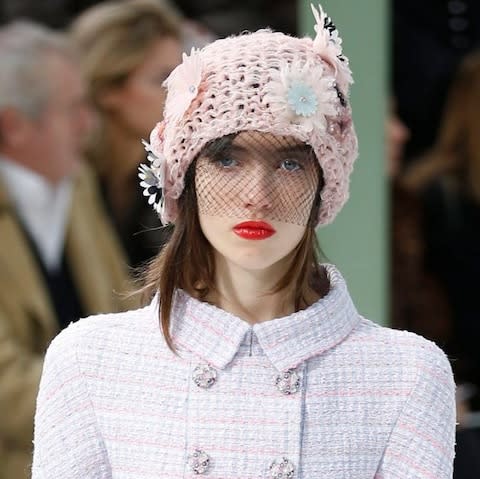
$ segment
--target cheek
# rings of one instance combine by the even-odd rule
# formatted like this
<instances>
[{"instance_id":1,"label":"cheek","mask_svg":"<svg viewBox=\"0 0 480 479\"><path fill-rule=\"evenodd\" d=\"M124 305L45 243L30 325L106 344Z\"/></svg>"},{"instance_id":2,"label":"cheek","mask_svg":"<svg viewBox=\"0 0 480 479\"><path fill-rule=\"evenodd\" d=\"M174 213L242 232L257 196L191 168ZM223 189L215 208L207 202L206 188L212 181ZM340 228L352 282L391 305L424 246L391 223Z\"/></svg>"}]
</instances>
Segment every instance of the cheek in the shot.
<instances>
[{"instance_id":1,"label":"cheek","mask_svg":"<svg viewBox=\"0 0 480 479\"><path fill-rule=\"evenodd\" d=\"M124 106L123 113L126 122L127 122L142 135L147 135L161 117L163 112L165 95L164 89L158 86L146 85L143 84L131 89L130 93L127 98Z\"/></svg>"},{"instance_id":2,"label":"cheek","mask_svg":"<svg viewBox=\"0 0 480 479\"><path fill-rule=\"evenodd\" d=\"M313 175L304 175L306 176L293 177L283 182L279 190L278 197L282 199L277 203L279 218L295 225L303 226L307 225L312 209L318 185L318 179Z\"/></svg>"},{"instance_id":3,"label":"cheek","mask_svg":"<svg viewBox=\"0 0 480 479\"><path fill-rule=\"evenodd\" d=\"M203 215L199 212L199 221L201 230L209 243L215 252L226 258L231 259L234 257L236 251L232 237L229 237L227 230L225 226L225 222L222 218Z\"/></svg>"},{"instance_id":4,"label":"cheek","mask_svg":"<svg viewBox=\"0 0 480 479\"><path fill-rule=\"evenodd\" d=\"M38 150L42 149L51 151L54 157L57 152L61 153L64 149L64 145L68 143L70 136L68 129L61 122L49 121L42 130L36 143Z\"/></svg>"},{"instance_id":5,"label":"cheek","mask_svg":"<svg viewBox=\"0 0 480 479\"><path fill-rule=\"evenodd\" d=\"M137 82L130 82L122 88L122 90L116 93L115 101L111 104L107 104L105 108L107 113L106 119L118 125L131 136L135 137L135 142L139 138L147 138L151 130L162 115L163 110L162 105L157 102L155 95L147 90Z\"/></svg>"},{"instance_id":6,"label":"cheek","mask_svg":"<svg viewBox=\"0 0 480 479\"><path fill-rule=\"evenodd\" d=\"M158 84L145 81L134 83L130 93L130 104L133 106L142 106L143 110L139 111L140 113L155 110L163 110L165 99L165 89Z\"/></svg>"},{"instance_id":7,"label":"cheek","mask_svg":"<svg viewBox=\"0 0 480 479\"><path fill-rule=\"evenodd\" d=\"M298 245L302 239L305 233L306 227L298 225L285 223L278 227L277 232L279 234L278 243L279 241L278 248L279 254L280 252L285 256L291 253Z\"/></svg>"},{"instance_id":8,"label":"cheek","mask_svg":"<svg viewBox=\"0 0 480 479\"><path fill-rule=\"evenodd\" d=\"M66 118L62 121L58 121L51 125L50 134L50 141L53 150L58 149L58 150L65 149L71 149L78 141L78 135L74 124L70 118Z\"/></svg>"},{"instance_id":9,"label":"cheek","mask_svg":"<svg viewBox=\"0 0 480 479\"><path fill-rule=\"evenodd\" d=\"M222 223L225 223L218 218L204 215L200 213L199 218L200 226L203 233L209 242L214 246L221 238L223 234L222 231Z\"/></svg>"},{"instance_id":10,"label":"cheek","mask_svg":"<svg viewBox=\"0 0 480 479\"><path fill-rule=\"evenodd\" d=\"M238 210L238 202L241 206L240 194L242 190L238 188L239 182L239 175L235 175L234 181L231 181L232 176L216 169L207 161L204 162L200 160L196 168L195 181L197 196L197 203L199 212L204 215L215 216L237 216L241 217L243 212Z\"/></svg>"}]
</instances>

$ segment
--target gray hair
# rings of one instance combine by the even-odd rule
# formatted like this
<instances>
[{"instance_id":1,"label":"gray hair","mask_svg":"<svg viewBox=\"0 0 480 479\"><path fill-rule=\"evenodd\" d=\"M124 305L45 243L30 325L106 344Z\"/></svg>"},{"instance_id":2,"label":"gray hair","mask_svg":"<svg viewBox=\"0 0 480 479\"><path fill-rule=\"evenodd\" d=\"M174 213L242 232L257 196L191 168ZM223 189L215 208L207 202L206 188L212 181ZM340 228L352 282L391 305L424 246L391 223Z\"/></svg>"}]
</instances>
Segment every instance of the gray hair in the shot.
<instances>
[{"instance_id":1,"label":"gray hair","mask_svg":"<svg viewBox=\"0 0 480 479\"><path fill-rule=\"evenodd\" d=\"M32 22L23 21L15 21L0 28L0 111L8 107L16 108L32 118L38 117L48 104L52 92L49 83L47 60L53 53L74 61L75 56L72 48L64 35L56 32L48 28Z\"/></svg>"}]
</instances>

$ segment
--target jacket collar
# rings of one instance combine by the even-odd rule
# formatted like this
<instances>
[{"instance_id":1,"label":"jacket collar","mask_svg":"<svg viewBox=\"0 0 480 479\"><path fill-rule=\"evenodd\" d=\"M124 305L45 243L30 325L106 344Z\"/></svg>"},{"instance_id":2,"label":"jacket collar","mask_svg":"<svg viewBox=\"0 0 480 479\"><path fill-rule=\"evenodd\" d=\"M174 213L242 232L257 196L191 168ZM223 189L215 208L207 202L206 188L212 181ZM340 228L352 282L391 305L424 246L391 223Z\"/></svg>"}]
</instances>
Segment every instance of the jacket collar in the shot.
<instances>
[{"instance_id":1,"label":"jacket collar","mask_svg":"<svg viewBox=\"0 0 480 479\"><path fill-rule=\"evenodd\" d=\"M333 265L324 265L330 282L330 290L328 294L306 309L288 316L257 324L252 326L243 320L214 306L191 297L182 291L177 291L172 316L172 336L174 343L180 350L185 349L218 369L223 369L232 361L246 335L253 333L258 339L260 345L274 367L281 372L296 367L311 357L319 355L341 343L359 323L360 319L348 292L344 279Z\"/></svg>"}]
</instances>

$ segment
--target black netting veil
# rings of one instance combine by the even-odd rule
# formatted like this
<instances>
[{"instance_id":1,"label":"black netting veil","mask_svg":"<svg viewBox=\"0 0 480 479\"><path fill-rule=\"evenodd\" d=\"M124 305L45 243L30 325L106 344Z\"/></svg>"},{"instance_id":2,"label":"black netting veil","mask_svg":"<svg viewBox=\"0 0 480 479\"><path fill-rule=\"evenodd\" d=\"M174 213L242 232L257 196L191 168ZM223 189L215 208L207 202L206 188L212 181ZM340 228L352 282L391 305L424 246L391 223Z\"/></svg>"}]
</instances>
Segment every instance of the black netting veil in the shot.
<instances>
[{"instance_id":1,"label":"black netting veil","mask_svg":"<svg viewBox=\"0 0 480 479\"><path fill-rule=\"evenodd\" d=\"M256 219L270 219L305 226L311 221L312 211L318 209L319 192L322 186L321 172L316 156L310 146L291 137L251 131L244 131L239 133L222 137L207 144L197 158L195 165L195 184L199 213L204 215Z\"/></svg>"}]
</instances>

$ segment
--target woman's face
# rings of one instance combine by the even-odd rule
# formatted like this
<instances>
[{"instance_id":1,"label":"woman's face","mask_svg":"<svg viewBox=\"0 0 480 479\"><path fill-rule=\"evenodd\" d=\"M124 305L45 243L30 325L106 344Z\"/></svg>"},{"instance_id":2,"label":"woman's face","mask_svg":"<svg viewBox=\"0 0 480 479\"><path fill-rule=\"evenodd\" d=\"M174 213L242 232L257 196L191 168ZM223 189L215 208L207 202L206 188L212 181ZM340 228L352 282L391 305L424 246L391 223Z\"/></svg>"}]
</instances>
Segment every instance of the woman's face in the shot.
<instances>
[{"instance_id":1,"label":"woman's face","mask_svg":"<svg viewBox=\"0 0 480 479\"><path fill-rule=\"evenodd\" d=\"M123 85L107 93L109 111L112 115L114 120L134 138L148 138L150 132L155 125L162 116L165 100L165 90L162 86L164 81L181 60L181 43L173 37L159 37L150 47L145 61L135 70L129 76Z\"/></svg>"},{"instance_id":2,"label":"woman's face","mask_svg":"<svg viewBox=\"0 0 480 479\"><path fill-rule=\"evenodd\" d=\"M254 132L243 132L232 138L224 138L207 147L197 160L195 179L200 224L204 234L214 249L215 253L227 261L248 270L259 270L268 268L283 260L287 260L304 235L310 216L318 188L319 174L318 163L310 147L290 137L280 137L269 134Z\"/></svg>"}]
</instances>

